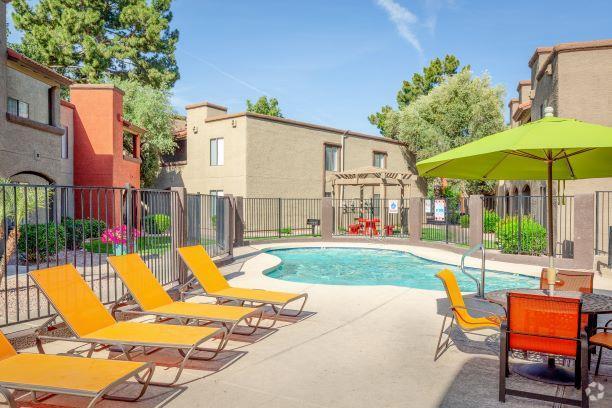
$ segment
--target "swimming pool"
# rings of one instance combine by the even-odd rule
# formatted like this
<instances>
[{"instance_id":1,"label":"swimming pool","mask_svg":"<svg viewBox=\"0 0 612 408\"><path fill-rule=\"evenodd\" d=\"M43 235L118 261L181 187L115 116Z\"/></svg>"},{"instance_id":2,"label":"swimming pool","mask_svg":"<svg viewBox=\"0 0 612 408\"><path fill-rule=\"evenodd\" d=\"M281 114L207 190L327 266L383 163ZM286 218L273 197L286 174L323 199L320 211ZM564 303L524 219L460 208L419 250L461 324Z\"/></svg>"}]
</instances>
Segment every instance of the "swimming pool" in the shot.
<instances>
[{"instance_id":1,"label":"swimming pool","mask_svg":"<svg viewBox=\"0 0 612 408\"><path fill-rule=\"evenodd\" d=\"M441 269L448 268L455 271L461 290L465 292L476 292L476 283L460 272L460 268L418 257L409 253L392 250L361 248L336 247L322 248L309 248L272 249L265 252L281 259L282 263L276 268L266 273L269 277L296 282L336 285L391 285L432 290L442 290L443 286L440 280L434 276ZM490 271L486 272L486 291L509 288L528 287L538 287L538 279L528 276ZM468 268L472 275L478 277L481 270Z\"/></svg>"}]
</instances>

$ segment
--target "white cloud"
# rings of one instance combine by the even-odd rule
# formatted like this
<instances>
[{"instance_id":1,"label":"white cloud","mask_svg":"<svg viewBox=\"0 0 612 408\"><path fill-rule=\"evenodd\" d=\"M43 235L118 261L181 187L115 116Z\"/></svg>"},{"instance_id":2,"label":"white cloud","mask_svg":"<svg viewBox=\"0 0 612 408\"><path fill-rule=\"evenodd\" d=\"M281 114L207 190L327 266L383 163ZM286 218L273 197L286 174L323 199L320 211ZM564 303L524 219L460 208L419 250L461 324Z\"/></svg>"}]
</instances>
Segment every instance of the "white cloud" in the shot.
<instances>
[{"instance_id":1,"label":"white cloud","mask_svg":"<svg viewBox=\"0 0 612 408\"><path fill-rule=\"evenodd\" d=\"M421 54L423 53L421 45L413 30L414 27L419 21L416 15L409 10L392 0L376 0L376 3L386 11L391 22L393 22L399 34Z\"/></svg>"}]
</instances>

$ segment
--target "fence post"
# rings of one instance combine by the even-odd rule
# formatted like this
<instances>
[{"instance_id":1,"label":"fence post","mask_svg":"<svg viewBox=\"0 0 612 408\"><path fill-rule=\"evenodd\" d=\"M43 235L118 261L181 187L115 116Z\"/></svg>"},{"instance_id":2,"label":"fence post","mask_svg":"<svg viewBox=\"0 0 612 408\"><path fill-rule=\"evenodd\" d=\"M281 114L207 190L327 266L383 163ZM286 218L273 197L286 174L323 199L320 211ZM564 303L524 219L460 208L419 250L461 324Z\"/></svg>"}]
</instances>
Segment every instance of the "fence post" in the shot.
<instances>
[{"instance_id":1,"label":"fence post","mask_svg":"<svg viewBox=\"0 0 612 408\"><path fill-rule=\"evenodd\" d=\"M409 242L416 243L420 242L421 238L423 219L423 208L424 204L423 202L423 198L417 197L410 197L409 200L408 224L409 238Z\"/></svg>"},{"instance_id":2,"label":"fence post","mask_svg":"<svg viewBox=\"0 0 612 408\"><path fill-rule=\"evenodd\" d=\"M226 194L225 197L224 204L226 208L227 213L225 224L226 228L225 230L225 234L228 244L228 253L231 257L233 254L233 249L235 241L236 210L236 206L235 197L230 194Z\"/></svg>"},{"instance_id":3,"label":"fence post","mask_svg":"<svg viewBox=\"0 0 612 408\"><path fill-rule=\"evenodd\" d=\"M468 197L469 219L469 246L471 247L484 242L483 236L484 234L483 228L484 198L482 195L472 195Z\"/></svg>"},{"instance_id":4,"label":"fence post","mask_svg":"<svg viewBox=\"0 0 612 408\"><path fill-rule=\"evenodd\" d=\"M278 238L281 238L282 236L282 199L280 198L277 199L278 211Z\"/></svg>"},{"instance_id":5,"label":"fence post","mask_svg":"<svg viewBox=\"0 0 612 408\"><path fill-rule=\"evenodd\" d=\"M323 241L328 241L332 239L334 228L334 214L333 203L332 198L328 197L324 197L321 201L321 237Z\"/></svg>"},{"instance_id":6,"label":"fence post","mask_svg":"<svg viewBox=\"0 0 612 408\"><path fill-rule=\"evenodd\" d=\"M235 222L234 235L234 240L235 246L239 247L244 245L244 232L245 228L244 221L244 201L242 196L234 196L235 202L235 207L234 209L235 213L234 218Z\"/></svg>"},{"instance_id":7,"label":"fence post","mask_svg":"<svg viewBox=\"0 0 612 408\"><path fill-rule=\"evenodd\" d=\"M131 253L130 249L132 240L132 216L133 212L132 203L132 189L129 183L126 183L125 189L126 197L126 209L125 207L126 215L126 253ZM89 206L90 212L92 204L91 198L90 196Z\"/></svg>"},{"instance_id":8,"label":"fence post","mask_svg":"<svg viewBox=\"0 0 612 408\"><path fill-rule=\"evenodd\" d=\"M171 187L171 191L176 193L177 198L177 202L175 206L171 206L171 225L174 232L174 238L176 242L175 248L186 245L187 241L187 233L188 229L187 218L187 190L183 187ZM179 283L183 284L187 282L187 278L188 272L186 267L176 256L174 261L178 263L178 275Z\"/></svg>"},{"instance_id":9,"label":"fence post","mask_svg":"<svg viewBox=\"0 0 612 408\"><path fill-rule=\"evenodd\" d=\"M595 223L593 218L595 214L594 194L580 194L575 196L574 201L574 214L572 218L575 220L574 225L574 259L578 268L585 268L592 269L594 261L594 252L593 248L595 231L594 227ZM575 218L579 214L580 219Z\"/></svg>"}]
</instances>

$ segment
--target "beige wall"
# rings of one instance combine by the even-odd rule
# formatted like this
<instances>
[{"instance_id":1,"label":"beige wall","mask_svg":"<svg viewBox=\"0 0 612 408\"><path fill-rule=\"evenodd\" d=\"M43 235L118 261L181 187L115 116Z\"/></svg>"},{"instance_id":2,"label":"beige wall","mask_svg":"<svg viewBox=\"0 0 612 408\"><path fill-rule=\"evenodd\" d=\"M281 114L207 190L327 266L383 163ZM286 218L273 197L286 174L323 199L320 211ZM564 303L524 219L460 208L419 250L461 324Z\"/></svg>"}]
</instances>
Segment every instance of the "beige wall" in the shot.
<instances>
[{"instance_id":1,"label":"beige wall","mask_svg":"<svg viewBox=\"0 0 612 408\"><path fill-rule=\"evenodd\" d=\"M29 119L39 122L49 124L49 112L48 103L49 99L48 95L49 85L23 73L9 67L7 70L7 96L20 100L29 104Z\"/></svg>"},{"instance_id":2,"label":"beige wall","mask_svg":"<svg viewBox=\"0 0 612 408\"><path fill-rule=\"evenodd\" d=\"M559 73L559 95L558 116L575 118L589 122L608 126L612 126L612 49L598 49L594 50L567 52L559 53L557 57Z\"/></svg>"},{"instance_id":3,"label":"beige wall","mask_svg":"<svg viewBox=\"0 0 612 408\"><path fill-rule=\"evenodd\" d=\"M342 132L274 121L257 117L241 115L210 121L205 120L211 113L210 109L204 107L187 109L187 165L164 167L157 183L157 187L185 186L189 192L208 193L212 190L222 190L227 194L251 197L322 198L325 186L324 157L325 144L342 145ZM402 146L384 139L364 138L349 134L345 141L345 170L372 165L374 151L387 153L387 169L408 173ZM225 153L223 166L210 166L210 138L224 137ZM345 198L359 197L359 189L355 187L345 189ZM389 187L387 198L400 198L400 188ZM410 190L413 196L421 196L424 192L413 186ZM371 196L371 188L366 188L364 197ZM327 183L326 191L331 192L331 186ZM409 192L406 188L406 198Z\"/></svg>"}]
</instances>

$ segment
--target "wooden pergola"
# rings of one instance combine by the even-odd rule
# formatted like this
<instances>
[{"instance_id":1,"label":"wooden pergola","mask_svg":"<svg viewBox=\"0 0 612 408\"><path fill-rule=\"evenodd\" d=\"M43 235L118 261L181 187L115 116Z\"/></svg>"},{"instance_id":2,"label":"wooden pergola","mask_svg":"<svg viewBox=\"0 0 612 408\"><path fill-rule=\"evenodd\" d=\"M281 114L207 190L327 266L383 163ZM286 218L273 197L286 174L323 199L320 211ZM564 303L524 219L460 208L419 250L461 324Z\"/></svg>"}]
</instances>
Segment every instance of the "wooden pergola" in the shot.
<instances>
[{"instance_id":1,"label":"wooden pergola","mask_svg":"<svg viewBox=\"0 0 612 408\"><path fill-rule=\"evenodd\" d=\"M326 179L331 182L333 199L344 199L344 186L357 186L360 190L360 199L363 200L363 189L370 187L372 190L372 198L376 187L380 188L380 197L382 201L386 200L389 187L399 187L400 191L400 205L403 205L407 186L410 191L412 173L404 173L371 166L369 166L331 174ZM382 225L386 225L386 211L381 211L381 216Z\"/></svg>"}]
</instances>

